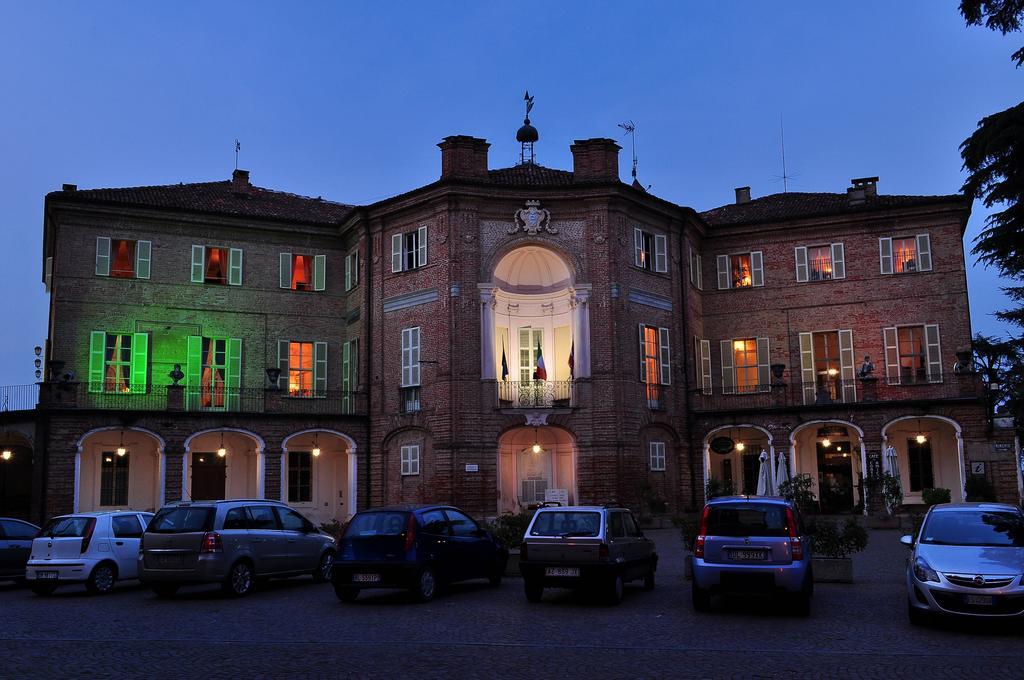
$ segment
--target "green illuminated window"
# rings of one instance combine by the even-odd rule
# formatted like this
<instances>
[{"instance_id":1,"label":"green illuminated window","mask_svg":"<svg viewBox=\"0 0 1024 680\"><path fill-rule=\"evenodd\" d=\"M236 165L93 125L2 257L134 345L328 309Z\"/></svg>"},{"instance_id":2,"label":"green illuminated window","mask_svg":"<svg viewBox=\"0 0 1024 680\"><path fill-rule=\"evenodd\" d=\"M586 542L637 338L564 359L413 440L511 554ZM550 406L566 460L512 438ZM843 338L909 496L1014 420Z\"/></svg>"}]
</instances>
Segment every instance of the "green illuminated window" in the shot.
<instances>
[{"instance_id":1,"label":"green illuminated window","mask_svg":"<svg viewBox=\"0 0 1024 680\"><path fill-rule=\"evenodd\" d=\"M211 409L238 410L240 394L241 339L189 336L187 343L187 365L186 372L187 406L190 410Z\"/></svg>"},{"instance_id":2,"label":"green illuminated window","mask_svg":"<svg viewBox=\"0 0 1024 680\"><path fill-rule=\"evenodd\" d=\"M90 392L99 393L145 393L147 388L149 335L145 333L111 333L104 331L92 331L90 335L89 370L88 383Z\"/></svg>"}]
</instances>

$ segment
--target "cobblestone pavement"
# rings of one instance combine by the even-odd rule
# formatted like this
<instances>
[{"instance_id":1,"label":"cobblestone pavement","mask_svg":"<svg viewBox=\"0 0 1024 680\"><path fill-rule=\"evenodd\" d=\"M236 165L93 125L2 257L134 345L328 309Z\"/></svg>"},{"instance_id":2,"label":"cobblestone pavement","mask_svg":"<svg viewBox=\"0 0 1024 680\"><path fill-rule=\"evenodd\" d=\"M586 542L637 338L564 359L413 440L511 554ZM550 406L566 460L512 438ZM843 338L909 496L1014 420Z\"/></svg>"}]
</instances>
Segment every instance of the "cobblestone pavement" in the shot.
<instances>
[{"instance_id":1,"label":"cobblestone pavement","mask_svg":"<svg viewBox=\"0 0 1024 680\"><path fill-rule=\"evenodd\" d=\"M947 677L1024 678L1024 626L963 624L917 629L907 624L902 576L905 552L894 531L872 531L869 549L856 558L856 585L818 585L810 619L779 615L770 603L730 604L698 617L689 604L689 584L682 579L682 551L675 531L656 531L661 560L656 591L646 593L634 585L618 608L601 605L566 591L551 591L539 605L526 603L519 579L507 579L498 590L478 582L460 585L428 605L417 605L401 592L365 593L355 605L339 604L330 587L302 579L272 583L242 600L224 599L215 588L187 588L173 601L159 600L148 591L124 583L109 597L89 597L79 587L62 590L50 598L39 598L22 589L0 584L0 677L236 677L461 677L569 678L702 677Z\"/></svg>"}]
</instances>

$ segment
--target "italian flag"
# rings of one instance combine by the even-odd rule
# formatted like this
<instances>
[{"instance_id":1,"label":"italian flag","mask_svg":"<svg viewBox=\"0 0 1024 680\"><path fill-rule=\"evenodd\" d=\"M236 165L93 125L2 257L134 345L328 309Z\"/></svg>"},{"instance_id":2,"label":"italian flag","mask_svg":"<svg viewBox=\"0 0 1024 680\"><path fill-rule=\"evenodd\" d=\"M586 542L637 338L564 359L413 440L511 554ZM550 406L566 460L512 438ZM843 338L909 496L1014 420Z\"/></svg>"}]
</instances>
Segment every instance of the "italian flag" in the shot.
<instances>
[{"instance_id":1,"label":"italian flag","mask_svg":"<svg viewBox=\"0 0 1024 680\"><path fill-rule=\"evenodd\" d=\"M542 353L541 342L538 340L536 356L536 366L535 377L539 380L546 380L547 378L546 370Z\"/></svg>"}]
</instances>

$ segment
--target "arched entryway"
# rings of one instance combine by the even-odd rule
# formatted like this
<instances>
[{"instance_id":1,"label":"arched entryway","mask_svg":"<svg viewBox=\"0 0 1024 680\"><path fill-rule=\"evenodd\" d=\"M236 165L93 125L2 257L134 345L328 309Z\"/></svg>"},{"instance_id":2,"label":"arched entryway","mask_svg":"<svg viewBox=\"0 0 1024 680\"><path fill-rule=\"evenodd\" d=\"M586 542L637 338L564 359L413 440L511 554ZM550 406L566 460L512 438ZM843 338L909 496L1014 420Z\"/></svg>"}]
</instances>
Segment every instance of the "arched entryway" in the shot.
<instances>
[{"instance_id":1,"label":"arched entryway","mask_svg":"<svg viewBox=\"0 0 1024 680\"><path fill-rule=\"evenodd\" d=\"M794 474L805 474L810 477L812 490L822 513L843 513L862 511L860 481L866 472L863 436L863 431L851 423L839 420L821 420L804 423L794 430L790 439L791 443Z\"/></svg>"},{"instance_id":2,"label":"arched entryway","mask_svg":"<svg viewBox=\"0 0 1024 680\"><path fill-rule=\"evenodd\" d=\"M294 507L299 508L314 522L325 524L333 521L344 522L356 512L357 490L357 473L356 444L352 438L340 432L327 429L312 429L294 433L285 438L282 445L280 498Z\"/></svg>"},{"instance_id":3,"label":"arched entryway","mask_svg":"<svg viewBox=\"0 0 1024 680\"><path fill-rule=\"evenodd\" d=\"M899 475L902 487L904 505L923 504L923 490L930 488L949 488L952 502L962 502L964 498L964 464L961 426L956 421L940 416L905 416L889 422L882 429L882 456L883 470L887 470L887 454L890 447L895 452L899 467Z\"/></svg>"},{"instance_id":4,"label":"arched entryway","mask_svg":"<svg viewBox=\"0 0 1024 680\"><path fill-rule=\"evenodd\" d=\"M186 439L183 463L183 498L193 500L215 500L237 498L263 498L265 469L263 458L265 446L261 437L249 431L231 428L216 428L195 433Z\"/></svg>"},{"instance_id":5,"label":"arched entryway","mask_svg":"<svg viewBox=\"0 0 1024 680\"><path fill-rule=\"evenodd\" d=\"M0 433L0 515L23 519L28 519L31 511L31 504L33 461L33 449L31 441L24 435L18 432L5 431Z\"/></svg>"},{"instance_id":6,"label":"arched entryway","mask_svg":"<svg viewBox=\"0 0 1024 680\"><path fill-rule=\"evenodd\" d=\"M76 455L74 512L87 512L111 509L126 509L154 511L164 503L164 441L158 434L142 428L110 426L89 431L78 442Z\"/></svg>"},{"instance_id":7,"label":"arched entryway","mask_svg":"<svg viewBox=\"0 0 1024 680\"><path fill-rule=\"evenodd\" d=\"M546 500L559 500L566 504L574 504L577 498L576 483L576 449L574 439L567 431L551 426L518 427L504 433L499 439L498 514L509 512L516 513L536 506Z\"/></svg>"},{"instance_id":8,"label":"arched entryway","mask_svg":"<svg viewBox=\"0 0 1024 680\"><path fill-rule=\"evenodd\" d=\"M750 424L740 424L714 428L704 438L705 482L704 495L756 494L761 463L760 454L765 451L772 462L771 470L776 471L777 464L772 436L766 429Z\"/></svg>"}]
</instances>

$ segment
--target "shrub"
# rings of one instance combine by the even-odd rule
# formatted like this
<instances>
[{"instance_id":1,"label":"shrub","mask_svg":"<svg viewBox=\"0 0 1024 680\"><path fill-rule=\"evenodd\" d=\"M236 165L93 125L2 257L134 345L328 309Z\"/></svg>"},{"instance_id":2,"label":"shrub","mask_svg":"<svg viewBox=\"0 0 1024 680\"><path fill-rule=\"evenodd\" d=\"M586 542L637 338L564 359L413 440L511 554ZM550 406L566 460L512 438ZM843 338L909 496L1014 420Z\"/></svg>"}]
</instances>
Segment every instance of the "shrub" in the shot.
<instances>
[{"instance_id":1,"label":"shrub","mask_svg":"<svg viewBox=\"0 0 1024 680\"><path fill-rule=\"evenodd\" d=\"M779 495L795 503L802 513L806 514L815 509L816 498L812 490L813 486L813 478L808 474L797 474L788 480L784 481L779 484Z\"/></svg>"},{"instance_id":2,"label":"shrub","mask_svg":"<svg viewBox=\"0 0 1024 680\"><path fill-rule=\"evenodd\" d=\"M521 545L524 536L534 513L529 511L525 511L517 514L511 513L505 513L485 526L510 549L517 548Z\"/></svg>"},{"instance_id":3,"label":"shrub","mask_svg":"<svg viewBox=\"0 0 1024 680\"><path fill-rule=\"evenodd\" d=\"M641 515L645 517L652 515L661 515L665 513L668 507L667 501L645 480L638 484L637 490L641 503Z\"/></svg>"},{"instance_id":4,"label":"shrub","mask_svg":"<svg viewBox=\"0 0 1024 680\"><path fill-rule=\"evenodd\" d=\"M941 488L925 488L922 493L922 499L925 505L929 507L938 504L951 502L951 493L949 489Z\"/></svg>"},{"instance_id":5,"label":"shrub","mask_svg":"<svg viewBox=\"0 0 1024 680\"><path fill-rule=\"evenodd\" d=\"M854 553L862 551L866 548L868 540L867 531L859 524L855 518L848 518L843 523L821 520L809 524L807 531L813 542L813 551L820 556L831 558L845 558Z\"/></svg>"},{"instance_id":6,"label":"shrub","mask_svg":"<svg viewBox=\"0 0 1024 680\"><path fill-rule=\"evenodd\" d=\"M683 544L685 549L692 552L694 543L699 530L699 515L684 515L672 518L673 523L680 531Z\"/></svg>"},{"instance_id":7,"label":"shrub","mask_svg":"<svg viewBox=\"0 0 1024 680\"><path fill-rule=\"evenodd\" d=\"M889 514L895 514L899 509L902 504L903 497L902 486L898 478L886 472L880 475L870 475L863 480L864 487L871 496L879 492Z\"/></svg>"},{"instance_id":8,"label":"shrub","mask_svg":"<svg viewBox=\"0 0 1024 680\"><path fill-rule=\"evenodd\" d=\"M334 537L336 541L341 537L347 527L348 522L341 522L337 519L334 519L330 522L321 524L320 529Z\"/></svg>"},{"instance_id":9,"label":"shrub","mask_svg":"<svg viewBox=\"0 0 1024 680\"><path fill-rule=\"evenodd\" d=\"M965 484L966 500L975 502L982 501L996 501L995 493L991 484L985 476L971 474L967 479Z\"/></svg>"},{"instance_id":10,"label":"shrub","mask_svg":"<svg viewBox=\"0 0 1024 680\"><path fill-rule=\"evenodd\" d=\"M734 488L732 482L724 482L714 477L708 479L705 487L706 497L709 500L716 497L735 495Z\"/></svg>"}]
</instances>

